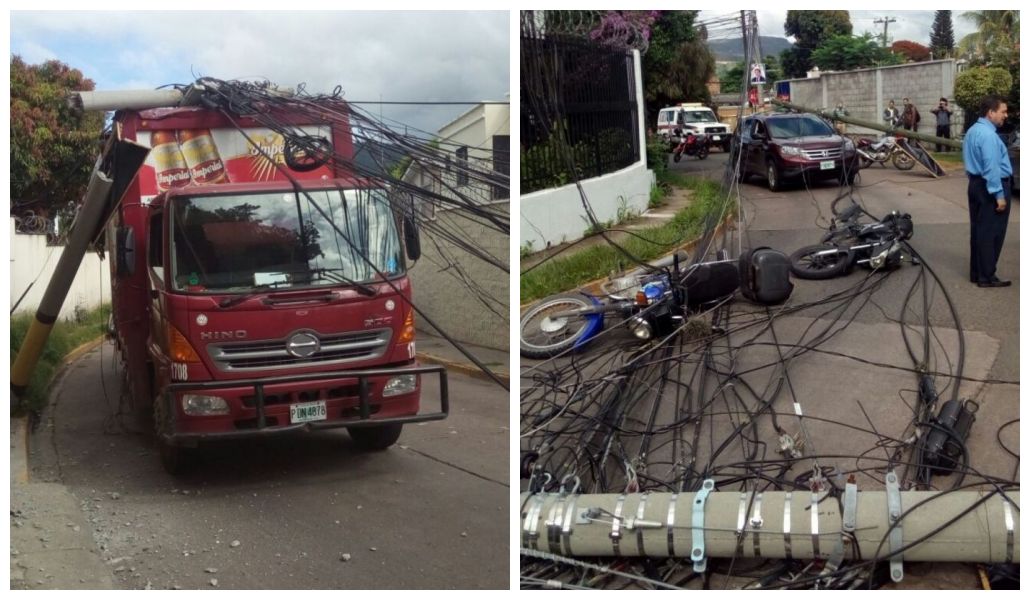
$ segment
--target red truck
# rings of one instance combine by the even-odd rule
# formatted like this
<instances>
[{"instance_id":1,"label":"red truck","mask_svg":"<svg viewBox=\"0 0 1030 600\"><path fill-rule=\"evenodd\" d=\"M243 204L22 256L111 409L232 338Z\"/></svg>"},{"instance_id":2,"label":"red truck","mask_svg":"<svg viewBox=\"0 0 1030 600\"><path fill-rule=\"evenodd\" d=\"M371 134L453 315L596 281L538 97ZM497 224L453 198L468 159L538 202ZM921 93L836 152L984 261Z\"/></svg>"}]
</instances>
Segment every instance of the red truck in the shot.
<instances>
[{"instance_id":1,"label":"red truck","mask_svg":"<svg viewBox=\"0 0 1030 600\"><path fill-rule=\"evenodd\" d=\"M186 470L198 456L200 443L315 429L346 427L355 444L364 449L383 449L397 441L404 423L444 419L448 411L447 380L443 367L417 365L414 320L405 259L419 257L417 226L380 185L354 175L345 166L354 153L350 128L338 118L323 123L301 122L287 114L278 116L298 134L321 139L339 160L290 162L290 139L245 117L229 118L211 109L188 107L115 112L111 134L151 149L144 165L128 185L105 230L112 274L112 330L123 365L123 389L138 414L152 414L164 467L173 474ZM439 376L440 411L420 414L422 377Z\"/></svg>"}]
</instances>

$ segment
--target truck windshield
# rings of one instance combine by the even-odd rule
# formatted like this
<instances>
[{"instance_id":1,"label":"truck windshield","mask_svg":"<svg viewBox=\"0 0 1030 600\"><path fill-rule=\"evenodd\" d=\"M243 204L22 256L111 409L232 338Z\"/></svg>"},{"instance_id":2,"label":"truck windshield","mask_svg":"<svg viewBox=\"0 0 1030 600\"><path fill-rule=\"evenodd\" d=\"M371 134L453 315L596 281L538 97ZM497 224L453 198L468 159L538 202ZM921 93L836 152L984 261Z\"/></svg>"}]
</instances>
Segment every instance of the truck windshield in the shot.
<instances>
[{"instance_id":1,"label":"truck windshield","mask_svg":"<svg viewBox=\"0 0 1030 600\"><path fill-rule=\"evenodd\" d=\"M375 279L377 270L389 276L401 273L404 265L392 210L383 190L334 190L308 191L309 197L291 192L189 197L178 197L173 200L171 214L173 234L171 244L173 289L195 292L244 291L254 288L282 288L339 285L348 281L367 282Z\"/></svg>"},{"instance_id":2,"label":"truck windshield","mask_svg":"<svg viewBox=\"0 0 1030 600\"><path fill-rule=\"evenodd\" d=\"M711 111L703 110L694 110L692 111L686 111L682 113L680 123L709 122L716 122L715 116Z\"/></svg>"},{"instance_id":3,"label":"truck windshield","mask_svg":"<svg viewBox=\"0 0 1030 600\"><path fill-rule=\"evenodd\" d=\"M807 115L799 117L791 117L771 118L766 121L772 138L789 138L815 136L830 136L835 134L826 122L814 116Z\"/></svg>"}]
</instances>

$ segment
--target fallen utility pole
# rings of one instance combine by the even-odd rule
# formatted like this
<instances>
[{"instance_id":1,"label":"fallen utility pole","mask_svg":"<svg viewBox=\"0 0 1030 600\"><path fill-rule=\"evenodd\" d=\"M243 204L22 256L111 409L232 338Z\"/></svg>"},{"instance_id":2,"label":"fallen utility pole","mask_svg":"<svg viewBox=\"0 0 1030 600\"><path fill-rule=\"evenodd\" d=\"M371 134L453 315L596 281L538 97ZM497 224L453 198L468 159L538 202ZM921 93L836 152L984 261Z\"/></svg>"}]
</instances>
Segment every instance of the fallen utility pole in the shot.
<instances>
[{"instance_id":1,"label":"fallen utility pole","mask_svg":"<svg viewBox=\"0 0 1030 600\"><path fill-rule=\"evenodd\" d=\"M91 243L99 236L102 226L117 205L134 175L144 163L149 150L134 143L117 140L113 135L94 167L84 198L69 232L66 244L11 368L11 390L13 395L21 397L27 386L83 258Z\"/></svg>"},{"instance_id":2,"label":"fallen utility pole","mask_svg":"<svg viewBox=\"0 0 1030 600\"><path fill-rule=\"evenodd\" d=\"M696 565L707 557L748 557L847 560L854 557L892 559L892 575L901 575L900 560L1002 563L1019 561L1019 491L1000 493L969 491L941 492L919 491L877 490L845 493L843 500L810 491L718 492L706 482L709 491L694 493L592 494L522 493L519 523L522 547L567 556L690 557Z\"/></svg>"},{"instance_id":3,"label":"fallen utility pole","mask_svg":"<svg viewBox=\"0 0 1030 600\"><path fill-rule=\"evenodd\" d=\"M928 143L942 145L961 150L962 145L960 141L923 134L908 130L889 127L879 122L869 121L848 116L835 116L831 110L810 108L776 99L770 99L774 105L793 110L817 114L826 119L847 123L891 134L895 136L918 140Z\"/></svg>"}]
</instances>

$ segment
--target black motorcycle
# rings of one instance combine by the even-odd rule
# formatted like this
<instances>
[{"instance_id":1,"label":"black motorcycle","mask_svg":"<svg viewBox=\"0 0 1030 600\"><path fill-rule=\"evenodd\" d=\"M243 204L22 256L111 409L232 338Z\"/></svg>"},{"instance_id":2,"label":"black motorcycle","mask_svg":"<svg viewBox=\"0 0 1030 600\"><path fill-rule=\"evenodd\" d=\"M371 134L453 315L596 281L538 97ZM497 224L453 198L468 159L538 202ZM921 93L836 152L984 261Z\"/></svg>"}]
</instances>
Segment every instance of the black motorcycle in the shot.
<instances>
[{"instance_id":1,"label":"black motorcycle","mask_svg":"<svg viewBox=\"0 0 1030 600\"><path fill-rule=\"evenodd\" d=\"M863 211L856 205L852 205L840 214L834 221L829 231L823 236L822 243L801 248L791 255L791 273L802 279L818 280L829 279L848 272L857 264L871 269L894 268L900 265L905 256L905 242L914 235L911 215L893 211L878 221L871 223L860 222Z\"/></svg>"}]
</instances>

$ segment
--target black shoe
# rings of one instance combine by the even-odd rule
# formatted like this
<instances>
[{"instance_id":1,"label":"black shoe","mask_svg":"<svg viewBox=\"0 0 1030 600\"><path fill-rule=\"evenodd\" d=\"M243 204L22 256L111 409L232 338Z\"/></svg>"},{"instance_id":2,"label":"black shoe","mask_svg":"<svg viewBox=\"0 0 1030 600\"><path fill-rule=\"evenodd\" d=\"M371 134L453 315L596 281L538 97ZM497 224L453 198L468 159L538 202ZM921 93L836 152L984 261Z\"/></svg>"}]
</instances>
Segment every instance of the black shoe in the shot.
<instances>
[{"instance_id":1,"label":"black shoe","mask_svg":"<svg viewBox=\"0 0 1030 600\"><path fill-rule=\"evenodd\" d=\"M985 282L978 282L977 286L983 288L987 288L1006 287L1011 286L1011 281L1005 280L1001 280L997 278L993 278L992 280Z\"/></svg>"}]
</instances>

